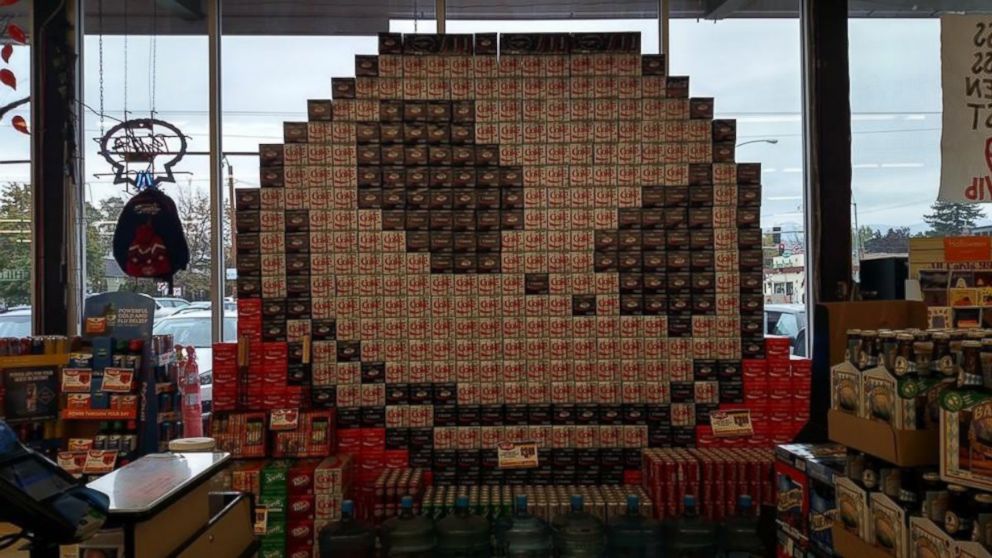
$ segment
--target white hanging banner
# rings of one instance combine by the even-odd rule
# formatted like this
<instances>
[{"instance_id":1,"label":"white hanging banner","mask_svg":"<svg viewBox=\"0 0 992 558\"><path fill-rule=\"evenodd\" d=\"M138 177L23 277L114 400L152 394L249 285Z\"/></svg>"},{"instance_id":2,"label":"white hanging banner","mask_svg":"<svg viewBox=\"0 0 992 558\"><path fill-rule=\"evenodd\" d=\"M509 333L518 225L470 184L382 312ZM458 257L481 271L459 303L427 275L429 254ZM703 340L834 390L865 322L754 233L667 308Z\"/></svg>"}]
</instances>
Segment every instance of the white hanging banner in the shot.
<instances>
[{"instance_id":1,"label":"white hanging banner","mask_svg":"<svg viewBox=\"0 0 992 558\"><path fill-rule=\"evenodd\" d=\"M992 16L960 16L954 15L941 17L941 55L943 108L941 146L941 176L939 200L952 202L992 202Z\"/></svg>"}]
</instances>

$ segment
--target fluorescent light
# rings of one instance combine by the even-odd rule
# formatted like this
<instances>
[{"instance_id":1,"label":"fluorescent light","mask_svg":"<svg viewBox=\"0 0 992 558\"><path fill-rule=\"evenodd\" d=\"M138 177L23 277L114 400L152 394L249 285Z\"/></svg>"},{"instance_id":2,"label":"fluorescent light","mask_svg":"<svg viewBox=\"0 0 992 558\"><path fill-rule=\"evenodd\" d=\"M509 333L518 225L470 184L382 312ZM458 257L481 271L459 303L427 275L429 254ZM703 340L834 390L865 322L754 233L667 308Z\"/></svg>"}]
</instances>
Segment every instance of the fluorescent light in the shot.
<instances>
[{"instance_id":1,"label":"fluorescent light","mask_svg":"<svg viewBox=\"0 0 992 558\"><path fill-rule=\"evenodd\" d=\"M904 120L913 120L918 121L927 119L925 114L909 114L904 116Z\"/></svg>"},{"instance_id":2,"label":"fluorescent light","mask_svg":"<svg viewBox=\"0 0 992 558\"><path fill-rule=\"evenodd\" d=\"M880 168L920 168L926 166L922 163L882 163Z\"/></svg>"},{"instance_id":3,"label":"fluorescent light","mask_svg":"<svg viewBox=\"0 0 992 558\"><path fill-rule=\"evenodd\" d=\"M876 163L865 163L861 164L856 164L852 165L852 168L857 169L879 168L878 167L880 166Z\"/></svg>"}]
</instances>

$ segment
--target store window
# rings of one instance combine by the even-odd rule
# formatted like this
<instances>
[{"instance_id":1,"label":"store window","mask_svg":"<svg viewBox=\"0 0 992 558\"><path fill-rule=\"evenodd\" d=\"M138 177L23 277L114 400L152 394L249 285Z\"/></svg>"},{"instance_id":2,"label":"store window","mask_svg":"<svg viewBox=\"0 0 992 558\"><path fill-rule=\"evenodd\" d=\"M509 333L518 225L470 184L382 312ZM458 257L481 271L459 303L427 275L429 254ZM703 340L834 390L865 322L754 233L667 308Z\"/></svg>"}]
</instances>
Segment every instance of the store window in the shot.
<instances>
[{"instance_id":1,"label":"store window","mask_svg":"<svg viewBox=\"0 0 992 558\"><path fill-rule=\"evenodd\" d=\"M84 124L85 280L84 295L120 290L142 292L158 299L156 318L161 319L179 309L173 306L210 300L210 219L208 159L208 51L206 15L187 13L177 4L168 6L153 0L120 2L86 2L83 120ZM142 187L151 181L175 201L191 252L187 269L176 274L171 293L166 282L127 277L112 256L111 243L119 215L125 203ZM154 158L135 156L135 150L154 149ZM135 144L130 145L120 137L135 137ZM150 128L135 123L154 120Z\"/></svg>"},{"instance_id":2,"label":"store window","mask_svg":"<svg viewBox=\"0 0 992 558\"><path fill-rule=\"evenodd\" d=\"M31 333L31 241L32 237L31 186L30 94L31 84L31 49L28 35L31 2L0 7L0 313L0 336L23 336Z\"/></svg>"}]
</instances>

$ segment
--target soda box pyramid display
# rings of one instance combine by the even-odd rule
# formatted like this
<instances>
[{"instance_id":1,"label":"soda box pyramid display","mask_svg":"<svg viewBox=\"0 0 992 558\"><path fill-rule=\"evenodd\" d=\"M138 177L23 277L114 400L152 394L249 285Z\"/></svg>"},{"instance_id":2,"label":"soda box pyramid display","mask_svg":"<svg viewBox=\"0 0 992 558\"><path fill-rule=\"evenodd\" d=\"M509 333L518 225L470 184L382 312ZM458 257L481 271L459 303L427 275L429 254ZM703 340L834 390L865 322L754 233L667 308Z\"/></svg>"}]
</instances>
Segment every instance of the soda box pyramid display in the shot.
<instances>
[{"instance_id":1,"label":"soda box pyramid display","mask_svg":"<svg viewBox=\"0 0 992 558\"><path fill-rule=\"evenodd\" d=\"M575 484L620 483L626 471L640 469L642 447L694 446L708 428L710 411L745 401L742 360L764 358L759 165L735 163L735 121L713 119L713 98L688 98L689 78L666 76L663 56L642 54L637 33L579 33L573 34L379 35L379 55L356 56L356 78L332 78L333 100L309 100L309 121L284 123L284 144L260 145L260 188L237 191L237 254L240 338L251 340L249 375L228 384L215 368L215 411L334 408L340 450L371 449L370 472L399 451L408 466L432 469L435 484L550 483L566 476ZM536 442L542 463L537 470L507 471L496 468L495 448L502 442ZM769 447L766 436L748 442Z\"/></svg>"}]
</instances>

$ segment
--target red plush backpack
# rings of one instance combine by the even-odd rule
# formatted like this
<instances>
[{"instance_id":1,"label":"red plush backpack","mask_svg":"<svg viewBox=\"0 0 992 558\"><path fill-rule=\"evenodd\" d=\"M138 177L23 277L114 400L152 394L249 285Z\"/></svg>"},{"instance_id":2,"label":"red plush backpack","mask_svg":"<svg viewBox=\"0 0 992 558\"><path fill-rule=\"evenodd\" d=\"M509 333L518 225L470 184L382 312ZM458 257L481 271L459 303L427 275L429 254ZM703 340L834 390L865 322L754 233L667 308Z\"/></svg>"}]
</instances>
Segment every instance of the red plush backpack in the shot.
<instances>
[{"instance_id":1,"label":"red plush backpack","mask_svg":"<svg viewBox=\"0 0 992 558\"><path fill-rule=\"evenodd\" d=\"M189 259L189 250L175 204L167 195L157 188L149 186L130 199L120 215L113 239L113 251L115 260L128 276L139 278L152 278L168 281L171 289L173 277L177 271L186 269Z\"/></svg>"}]
</instances>

